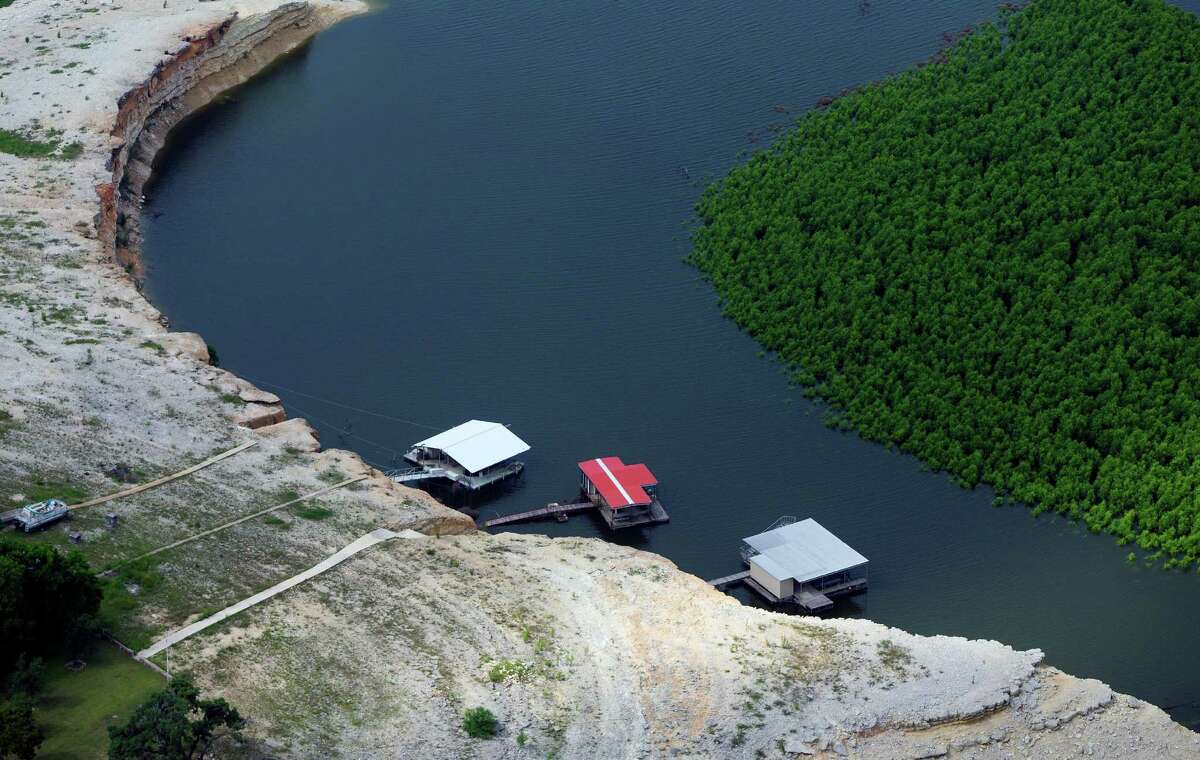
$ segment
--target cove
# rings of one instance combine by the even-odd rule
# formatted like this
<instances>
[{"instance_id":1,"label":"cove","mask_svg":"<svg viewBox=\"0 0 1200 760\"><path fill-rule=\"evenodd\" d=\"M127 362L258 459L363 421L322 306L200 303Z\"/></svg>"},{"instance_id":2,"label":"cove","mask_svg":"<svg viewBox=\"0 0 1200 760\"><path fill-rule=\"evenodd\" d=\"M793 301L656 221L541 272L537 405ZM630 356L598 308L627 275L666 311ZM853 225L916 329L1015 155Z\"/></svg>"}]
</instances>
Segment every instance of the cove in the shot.
<instances>
[{"instance_id":1,"label":"cove","mask_svg":"<svg viewBox=\"0 0 1200 760\"><path fill-rule=\"evenodd\" d=\"M310 419L327 445L350 448L386 468L409 443L470 418L502 420L533 445L522 479L475 506L487 517L573 496L577 460L610 453L653 468L673 522L616 539L667 556L688 572L709 578L739 570L738 541L783 515L812 516L871 559L871 590L835 609L918 633L958 635L1044 649L1050 663L1162 705L1184 724L1200 726L1200 577L1127 564L1127 549L1057 517L1035 517L1024 507L993 508L989 490L964 491L911 458L823 426L823 411L790 387L782 370L721 315L711 289L685 263L693 204L702 188L823 97L903 69L931 56L948 33L993 16L995 2L872 2L859 3L643 4L402 3L346 23L177 129L150 190L143 221L148 295L179 330L197 330L219 350L222 365L280 394L292 415ZM552 535L607 535L589 517L515 528Z\"/></svg>"}]
</instances>

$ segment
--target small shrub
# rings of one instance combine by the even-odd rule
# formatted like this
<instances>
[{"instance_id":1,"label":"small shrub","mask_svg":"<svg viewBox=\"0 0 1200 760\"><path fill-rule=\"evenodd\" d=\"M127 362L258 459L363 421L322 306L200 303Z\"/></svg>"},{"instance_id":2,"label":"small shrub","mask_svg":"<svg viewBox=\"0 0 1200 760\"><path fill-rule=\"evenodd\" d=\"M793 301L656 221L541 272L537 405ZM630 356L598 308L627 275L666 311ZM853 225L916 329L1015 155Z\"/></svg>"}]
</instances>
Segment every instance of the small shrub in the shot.
<instances>
[{"instance_id":1,"label":"small shrub","mask_svg":"<svg viewBox=\"0 0 1200 760\"><path fill-rule=\"evenodd\" d=\"M463 728L470 737L480 739L485 739L494 737L498 729L498 720L491 711L483 707L468 708L464 713Z\"/></svg>"},{"instance_id":2,"label":"small shrub","mask_svg":"<svg viewBox=\"0 0 1200 760\"><path fill-rule=\"evenodd\" d=\"M500 660L489 670L488 677L492 683L501 683L510 679L519 680L524 680L531 674L532 668L529 664L516 660Z\"/></svg>"},{"instance_id":3,"label":"small shrub","mask_svg":"<svg viewBox=\"0 0 1200 760\"><path fill-rule=\"evenodd\" d=\"M154 351L160 354L164 353L165 349L162 345L150 340L144 340L139 347Z\"/></svg>"},{"instance_id":4,"label":"small shrub","mask_svg":"<svg viewBox=\"0 0 1200 760\"><path fill-rule=\"evenodd\" d=\"M516 738L516 742L519 747L523 747L529 742L529 738L523 730L519 732Z\"/></svg>"}]
</instances>

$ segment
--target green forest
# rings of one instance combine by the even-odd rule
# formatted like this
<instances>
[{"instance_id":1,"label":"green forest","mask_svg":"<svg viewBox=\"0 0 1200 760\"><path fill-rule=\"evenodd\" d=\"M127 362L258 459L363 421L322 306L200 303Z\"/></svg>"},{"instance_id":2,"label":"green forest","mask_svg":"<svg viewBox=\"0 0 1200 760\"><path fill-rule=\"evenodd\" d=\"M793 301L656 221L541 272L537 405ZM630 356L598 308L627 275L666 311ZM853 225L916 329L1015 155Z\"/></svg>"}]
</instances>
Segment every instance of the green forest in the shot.
<instances>
[{"instance_id":1,"label":"green forest","mask_svg":"<svg viewBox=\"0 0 1200 760\"><path fill-rule=\"evenodd\" d=\"M728 315L784 361L810 393L829 402L842 425L911 453L970 487L987 482L1004 498L1060 513L1140 546L1169 567L1192 567L1200 558L1200 89L1200 20L1159 0L1035 0L1021 10L1009 9L918 68L850 92L798 120L784 136L703 192L691 261L711 280Z\"/></svg>"}]
</instances>

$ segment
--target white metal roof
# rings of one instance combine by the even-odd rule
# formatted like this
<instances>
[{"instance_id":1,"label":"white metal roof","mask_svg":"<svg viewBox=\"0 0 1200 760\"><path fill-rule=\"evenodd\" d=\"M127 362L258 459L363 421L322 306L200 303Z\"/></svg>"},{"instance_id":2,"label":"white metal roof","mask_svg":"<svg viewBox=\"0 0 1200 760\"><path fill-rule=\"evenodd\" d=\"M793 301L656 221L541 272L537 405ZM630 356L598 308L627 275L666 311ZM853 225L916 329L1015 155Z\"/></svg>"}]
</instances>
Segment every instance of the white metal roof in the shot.
<instances>
[{"instance_id":1,"label":"white metal roof","mask_svg":"<svg viewBox=\"0 0 1200 760\"><path fill-rule=\"evenodd\" d=\"M475 420L471 420L413 445L439 449L469 471L473 473L529 450L531 447L500 423Z\"/></svg>"},{"instance_id":2,"label":"white metal roof","mask_svg":"<svg viewBox=\"0 0 1200 760\"><path fill-rule=\"evenodd\" d=\"M759 554L750 559L779 580L791 578L800 583L835 573L867 563L867 559L835 536L814 520L810 518L743 539Z\"/></svg>"}]
</instances>

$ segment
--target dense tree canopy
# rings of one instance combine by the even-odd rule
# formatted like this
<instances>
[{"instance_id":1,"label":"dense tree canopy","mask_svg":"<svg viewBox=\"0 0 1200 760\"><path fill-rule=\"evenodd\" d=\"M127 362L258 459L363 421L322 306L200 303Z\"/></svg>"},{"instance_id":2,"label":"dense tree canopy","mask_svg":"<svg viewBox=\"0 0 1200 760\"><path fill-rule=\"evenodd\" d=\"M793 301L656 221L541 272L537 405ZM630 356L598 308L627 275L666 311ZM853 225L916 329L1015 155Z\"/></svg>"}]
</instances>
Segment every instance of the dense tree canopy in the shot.
<instances>
[{"instance_id":1,"label":"dense tree canopy","mask_svg":"<svg viewBox=\"0 0 1200 760\"><path fill-rule=\"evenodd\" d=\"M10 538L0 538L0 644L0 675L6 676L22 653L39 653L56 650L73 631L90 620L98 608L101 594L99 582L79 552L62 553L44 544L35 544Z\"/></svg>"},{"instance_id":2,"label":"dense tree canopy","mask_svg":"<svg viewBox=\"0 0 1200 760\"><path fill-rule=\"evenodd\" d=\"M1200 20L1156 0L1037 0L975 31L932 64L863 88L802 119L779 142L706 191L697 207L703 221L695 236L694 262L710 277L730 315L796 370L800 379L867 437L897 445L972 486L983 481L1037 508L1061 512L1187 566L1200 559L1200 84Z\"/></svg>"},{"instance_id":3,"label":"dense tree canopy","mask_svg":"<svg viewBox=\"0 0 1200 760\"><path fill-rule=\"evenodd\" d=\"M166 689L153 695L139 707L125 724L108 728L110 739L108 757L112 760L204 760L215 738L225 734L237 737L245 722L241 715L223 699L200 699L199 689L186 677L175 677Z\"/></svg>"}]
</instances>

